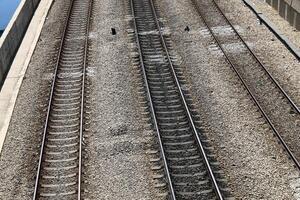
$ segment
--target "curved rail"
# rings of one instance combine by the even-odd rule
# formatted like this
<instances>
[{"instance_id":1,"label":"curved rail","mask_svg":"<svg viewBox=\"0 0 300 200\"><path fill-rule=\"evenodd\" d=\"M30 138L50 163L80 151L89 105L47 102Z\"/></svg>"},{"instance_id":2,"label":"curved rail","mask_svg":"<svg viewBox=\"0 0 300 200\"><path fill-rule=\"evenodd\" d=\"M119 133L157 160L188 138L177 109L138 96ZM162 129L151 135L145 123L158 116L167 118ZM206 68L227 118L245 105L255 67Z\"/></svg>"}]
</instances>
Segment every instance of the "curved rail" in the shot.
<instances>
[{"instance_id":1,"label":"curved rail","mask_svg":"<svg viewBox=\"0 0 300 200\"><path fill-rule=\"evenodd\" d=\"M299 108L294 102L291 98L284 90L276 80L270 73L264 65L260 60L254 53L252 50L241 36L237 31L229 20L225 15L218 5L215 0L212 0L213 3L220 13L223 16L227 23L228 23L235 33L239 38L251 54L260 65L267 74L269 77L281 92L289 102L292 106L297 112L299 114L300 114L300 110Z\"/></svg>"},{"instance_id":2,"label":"curved rail","mask_svg":"<svg viewBox=\"0 0 300 200\"><path fill-rule=\"evenodd\" d=\"M284 148L287 152L290 157L293 161L298 169L300 170L300 164L299 162L292 152L289 147L280 134L258 101L254 94L248 86L247 84L227 54L220 41L209 25L207 21L202 13L200 8L196 1L198 0L191 0L194 4L199 15L207 28L223 53L226 59L229 63L232 68L235 72L245 88L250 95L252 99L266 120ZM258 58L246 43L244 40L237 31L232 24L224 14L220 8L215 1L216 0L212 0L213 3L223 17L233 30L238 37L243 43L251 54L267 74L273 82L281 92L284 95L291 105L297 112L299 115L299 109L296 105L275 79L269 72Z\"/></svg>"}]
</instances>

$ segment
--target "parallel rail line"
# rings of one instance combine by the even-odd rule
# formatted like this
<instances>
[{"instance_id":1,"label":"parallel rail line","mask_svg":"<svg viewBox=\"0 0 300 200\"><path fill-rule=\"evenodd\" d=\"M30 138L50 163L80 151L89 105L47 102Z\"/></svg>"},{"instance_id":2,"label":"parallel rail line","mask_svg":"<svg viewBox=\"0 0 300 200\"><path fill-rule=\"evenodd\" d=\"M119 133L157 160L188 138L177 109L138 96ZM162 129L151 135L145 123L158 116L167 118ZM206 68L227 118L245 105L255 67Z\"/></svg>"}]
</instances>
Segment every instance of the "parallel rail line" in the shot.
<instances>
[{"instance_id":1,"label":"parallel rail line","mask_svg":"<svg viewBox=\"0 0 300 200\"><path fill-rule=\"evenodd\" d=\"M222 11L215 0L192 0L199 15L215 41L221 50L234 71L237 75L264 117L279 140L282 145L293 161L298 169L300 170L300 165L299 161L300 157L300 152L298 149L298 145L300 141L299 135L300 129L299 123L300 119L300 112L299 108L271 74L260 60L251 49ZM214 32L213 27L217 27L219 26L228 26L232 31L233 35L226 37ZM224 46L229 43L233 43L241 45L243 49L239 54L232 52Z\"/></svg>"},{"instance_id":2,"label":"parallel rail line","mask_svg":"<svg viewBox=\"0 0 300 200\"><path fill-rule=\"evenodd\" d=\"M89 22L91 11L92 0L71 0L64 27L53 78L48 105L46 119L44 127L38 166L34 190L33 195L33 199L52 199L56 198L63 199L81 199L82 150L84 105L85 87L85 79L87 59L88 42Z\"/></svg>"},{"instance_id":3,"label":"parallel rail line","mask_svg":"<svg viewBox=\"0 0 300 200\"><path fill-rule=\"evenodd\" d=\"M186 95L182 88L181 80L177 76L177 71L179 67L174 64L168 49L168 43L163 34L154 5L152 0L130 0L131 11L133 18L133 24L135 35L135 40L139 55L139 63L141 67L141 73L144 79L144 85L147 92L148 103L150 108L154 128L157 134L160 149L161 159L164 165L164 170L168 184L169 196L172 200L179 199L225 199L227 196L225 189L224 183L213 161L213 156L209 154L209 146L197 127L194 122L194 116L191 114Z\"/></svg>"}]
</instances>

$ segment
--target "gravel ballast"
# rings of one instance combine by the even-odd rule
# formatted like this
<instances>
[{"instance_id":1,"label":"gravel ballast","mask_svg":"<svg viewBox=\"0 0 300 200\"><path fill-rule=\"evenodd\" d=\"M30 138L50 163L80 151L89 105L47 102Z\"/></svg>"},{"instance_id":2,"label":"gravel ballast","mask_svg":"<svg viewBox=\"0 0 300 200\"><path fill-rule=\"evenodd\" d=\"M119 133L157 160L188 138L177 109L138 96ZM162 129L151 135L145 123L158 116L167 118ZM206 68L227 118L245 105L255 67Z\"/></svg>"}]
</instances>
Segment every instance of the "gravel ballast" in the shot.
<instances>
[{"instance_id":1,"label":"gravel ballast","mask_svg":"<svg viewBox=\"0 0 300 200\"><path fill-rule=\"evenodd\" d=\"M136 96L137 90L134 84L131 68L130 56L126 30L127 23L125 19L127 1L102 1L94 0L89 41L89 52L87 74L86 116L85 120L83 171L83 198L94 199L161 199L153 181L150 160L150 156L146 153L153 142L153 133L149 129L148 125L139 114L139 103ZM33 191L42 134L51 83L53 75L55 60L62 30L63 20L69 5L69 1L55 1L48 16L35 51L27 71L18 96L11 122L1 155L0 165L1 173L0 193L1 199L31 199ZM111 35L111 27L116 29L116 35Z\"/></svg>"},{"instance_id":2,"label":"gravel ballast","mask_svg":"<svg viewBox=\"0 0 300 200\"><path fill-rule=\"evenodd\" d=\"M219 5L233 24L237 24L246 30L242 34L246 41L253 43L252 49L260 59L264 63L266 67L283 88L291 97L297 105L300 105L300 63L276 37L266 26L260 25L255 15L248 7L244 5L242 1L236 0L231 0L224 2L218 2ZM280 21L274 17L269 19L279 27L286 27L282 29L284 34L290 38L295 44L299 44L299 35L291 26L287 26L286 21ZM265 9L264 12L270 12L269 9ZM261 5L260 4L257 0L257 5ZM265 16L271 16L270 14Z\"/></svg>"},{"instance_id":3,"label":"gravel ballast","mask_svg":"<svg viewBox=\"0 0 300 200\"><path fill-rule=\"evenodd\" d=\"M142 121L143 119L140 114L138 98L132 70L132 64L130 60L130 45L127 33L127 23L126 18L128 14L127 6L130 1L116 1L104 0L102 1L94 1L94 6L92 27L90 31L90 39L91 47L88 71L91 88L91 122L86 140L86 148L87 158L85 162L85 179L88 185L86 195L89 199L134 199L138 200L143 199L159 199L152 177L152 173L147 152L152 142L153 136L151 131L145 129L146 124ZM111 35L111 28L116 29L116 35Z\"/></svg>"},{"instance_id":4,"label":"gravel ballast","mask_svg":"<svg viewBox=\"0 0 300 200\"><path fill-rule=\"evenodd\" d=\"M186 75L189 79L195 102L202 117L203 128L211 142L220 163L228 180L228 183L233 195L238 199L294 199L297 195L296 182L297 184L299 174L275 138L251 100L247 93L234 73L226 62L220 51L211 40L208 32L197 13L190 0L184 1L173 1L166 0L158 2L165 26L170 27L175 48L181 57L186 71ZM245 18L240 18L245 14L239 10L242 4L233 6L228 2L222 2L221 5L226 5L231 8L233 12L239 13L239 17L235 16L235 20L239 19L244 21L247 26L242 23L235 22L234 24L243 35L252 34L252 38L247 38L247 42L256 49L267 46L271 49L275 47L265 43L256 41L256 38L262 38L266 36L260 34L271 34L266 30L262 31L256 30L252 33L251 23L254 29L259 25ZM215 27L216 30L222 30L222 34L230 34L224 27ZM183 31L189 25L190 31ZM261 52L260 57L268 56ZM284 52L286 56L290 56L288 52ZM292 58L290 62L295 62Z\"/></svg>"},{"instance_id":5,"label":"gravel ballast","mask_svg":"<svg viewBox=\"0 0 300 200\"><path fill-rule=\"evenodd\" d=\"M163 0L156 2L160 9L160 17L165 27L164 31L170 32L177 58L184 70L195 105L201 117L204 132L207 136L228 182L228 186L236 199L300 199L300 182L298 170L294 168L286 153L279 144L238 79L210 37L208 32L196 11L191 0ZM143 110L137 82L131 57L132 45L127 34L128 28L128 0L94 0L89 41L89 50L87 74L87 86L83 168L83 199L125 199L136 200L147 199L151 200L164 199L164 193L158 189L160 183L154 182L150 153L149 149L153 150L155 138L142 114ZM63 20L69 1L55 1L50 11L21 87L1 155L0 162L0 199L31 199L34 186L41 137L50 87ZM298 104L300 104L300 73L299 63L265 26L259 25L254 14L238 0L229 0L220 4L226 14L279 82ZM230 32L223 27L214 27L222 33L230 36ZM116 35L111 34L112 28L116 29ZM239 52L234 43L229 45ZM187 25L191 31L184 31Z\"/></svg>"},{"instance_id":6,"label":"gravel ballast","mask_svg":"<svg viewBox=\"0 0 300 200\"><path fill-rule=\"evenodd\" d=\"M50 86L52 78L55 61L55 49L58 47L63 21L69 1L56 1L50 10L44 25L36 48L23 80L18 96L4 144L1 154L0 163L0 175L1 179L0 188L0 193L1 199L13 199L18 200L31 199L33 191L37 165L39 155L41 136L43 129L43 123L45 119L45 114Z\"/></svg>"}]
</instances>

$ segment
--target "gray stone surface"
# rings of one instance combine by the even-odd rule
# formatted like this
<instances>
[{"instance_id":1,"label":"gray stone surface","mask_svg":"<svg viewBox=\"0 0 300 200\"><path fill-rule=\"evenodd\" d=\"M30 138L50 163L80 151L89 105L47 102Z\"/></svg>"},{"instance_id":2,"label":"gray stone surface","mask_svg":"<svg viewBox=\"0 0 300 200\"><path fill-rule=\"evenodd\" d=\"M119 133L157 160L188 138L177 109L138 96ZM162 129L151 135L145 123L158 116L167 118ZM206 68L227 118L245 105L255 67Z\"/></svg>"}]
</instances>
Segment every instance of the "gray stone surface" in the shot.
<instances>
[{"instance_id":1,"label":"gray stone surface","mask_svg":"<svg viewBox=\"0 0 300 200\"><path fill-rule=\"evenodd\" d=\"M220 53L214 49L206 30L189 0L164 0L158 2L162 19L173 39L175 51L181 59L197 108L202 118L203 128L209 138L222 167L234 196L238 199L294 199L300 184L297 172L264 122L249 97ZM130 45L127 39L126 27L127 0L94 0L93 19L89 36L90 52L88 62L89 104L89 126L86 131L84 142L84 194L87 199L163 199L155 195L160 192L155 189L147 150L153 142L153 133L147 129L140 112L137 90L130 55ZM49 87L53 71L53 66L63 15L67 1L55 1L44 27L37 47L23 82L0 160L0 196L4 199L31 199L33 189L44 116L45 106L47 102ZM299 76L299 64L282 45L267 29L260 26L250 11L238 0L230 0L222 4L223 8L238 29L254 48L287 91L299 102ZM116 37L110 34L111 28L116 28L117 33ZM229 34L223 26L215 28ZM185 32L184 28L189 24L191 32Z\"/></svg>"},{"instance_id":2,"label":"gray stone surface","mask_svg":"<svg viewBox=\"0 0 300 200\"><path fill-rule=\"evenodd\" d=\"M89 76L91 103L91 123L89 129L90 131L86 133L86 148L87 158L84 162L85 179L88 183L86 195L88 199L100 199L113 200L117 199L140 200L163 199L156 195L160 193L154 187L155 185L152 178L151 166L147 152L153 141L153 133L146 128L147 124L141 120L143 120L138 99L137 89L130 56L131 46L126 30L129 28L126 20L128 13L127 7L129 0L103 0L94 2L93 20L90 32L90 37ZM111 27L116 29L116 35L111 35Z\"/></svg>"},{"instance_id":3,"label":"gray stone surface","mask_svg":"<svg viewBox=\"0 0 300 200\"><path fill-rule=\"evenodd\" d=\"M64 11L67 6L69 1L55 1L46 20L40 36L39 41L25 75L18 96L1 154L0 161L0 199L17 200L32 199L35 178L40 147L41 137L45 116L45 112L49 95L51 81L53 74L56 49L59 42L59 37L61 33L61 28L65 13Z\"/></svg>"},{"instance_id":4,"label":"gray stone surface","mask_svg":"<svg viewBox=\"0 0 300 200\"><path fill-rule=\"evenodd\" d=\"M140 114L137 90L134 80L129 48L132 44L128 43L126 14L128 14L126 9L127 1L109 0L102 1L94 0L90 34L89 35L89 51L87 77L89 92L86 99L90 104L86 110L88 117L86 123L91 125L86 128L84 139L83 182L84 198L93 199L144 199L155 200L164 198L158 196L159 192L155 187L155 183L152 177L153 173L151 169L150 157L147 153L153 141L153 133L149 129L149 124L144 122ZM57 49L63 21L66 12L70 1L55 1L52 7L42 31L38 44L30 63L20 90L0 159L0 199L13 199L20 200L32 198L42 131L44 123L50 85L52 79ZM116 28L117 36L111 36L111 28Z\"/></svg>"},{"instance_id":5,"label":"gray stone surface","mask_svg":"<svg viewBox=\"0 0 300 200\"><path fill-rule=\"evenodd\" d=\"M169 26L176 51L180 54L190 86L199 113L202 118L203 130L210 140L219 161L224 172L233 195L237 199L295 199L296 188L293 184L295 180L299 180L299 174L288 157L271 132L238 79L220 52L215 46L208 32L193 6L190 0L167 0L159 2L165 26ZM272 39L272 34L266 29L261 30L255 18L249 15L247 8L243 6L242 2L237 0L219 1L226 13L247 41L255 49L260 49L260 57L272 60L266 52L276 49L276 52L284 52L285 56L289 55L285 62L297 65L282 45L277 51L280 45L276 41L276 46L268 41ZM192 31L185 32L184 28L188 25ZM225 30L225 27L217 27L214 29ZM277 67L273 66L277 70L281 64L277 63Z\"/></svg>"}]
</instances>

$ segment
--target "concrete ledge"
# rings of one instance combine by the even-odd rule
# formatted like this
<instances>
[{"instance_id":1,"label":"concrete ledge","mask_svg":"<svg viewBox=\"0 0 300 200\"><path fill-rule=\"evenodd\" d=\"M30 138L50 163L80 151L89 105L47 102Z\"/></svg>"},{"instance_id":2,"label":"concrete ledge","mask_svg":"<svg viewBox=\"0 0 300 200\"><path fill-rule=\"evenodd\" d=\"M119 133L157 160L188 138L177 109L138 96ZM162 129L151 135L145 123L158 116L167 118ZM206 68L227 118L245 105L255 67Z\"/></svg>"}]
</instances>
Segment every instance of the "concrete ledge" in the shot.
<instances>
[{"instance_id":1,"label":"concrete ledge","mask_svg":"<svg viewBox=\"0 0 300 200\"><path fill-rule=\"evenodd\" d=\"M252 1L253 0L243 0L244 3L256 14L260 21L266 25L269 29L269 30L273 32L273 33L287 48L300 62L300 49L297 47L283 34L281 32L277 27L276 25L271 22L268 18L264 16L262 11L258 10Z\"/></svg>"},{"instance_id":2,"label":"concrete ledge","mask_svg":"<svg viewBox=\"0 0 300 200\"><path fill-rule=\"evenodd\" d=\"M298 30L300 30L300 0L265 0L265 2L272 6L275 9L279 12L280 16L287 20L290 24Z\"/></svg>"},{"instance_id":3,"label":"concrete ledge","mask_svg":"<svg viewBox=\"0 0 300 200\"><path fill-rule=\"evenodd\" d=\"M21 84L24 76L39 38L41 31L49 10L52 4L53 0L43 0L39 5L28 27L27 31L14 59L10 69L4 82L2 89L0 93L0 152L1 152L11 118ZM38 1L36 0L36 6Z\"/></svg>"},{"instance_id":4,"label":"concrete ledge","mask_svg":"<svg viewBox=\"0 0 300 200\"><path fill-rule=\"evenodd\" d=\"M8 25L2 35L0 39L0 88L8 71L18 49L25 33L29 23L40 1L41 0L22 0L16 10Z\"/></svg>"}]
</instances>

